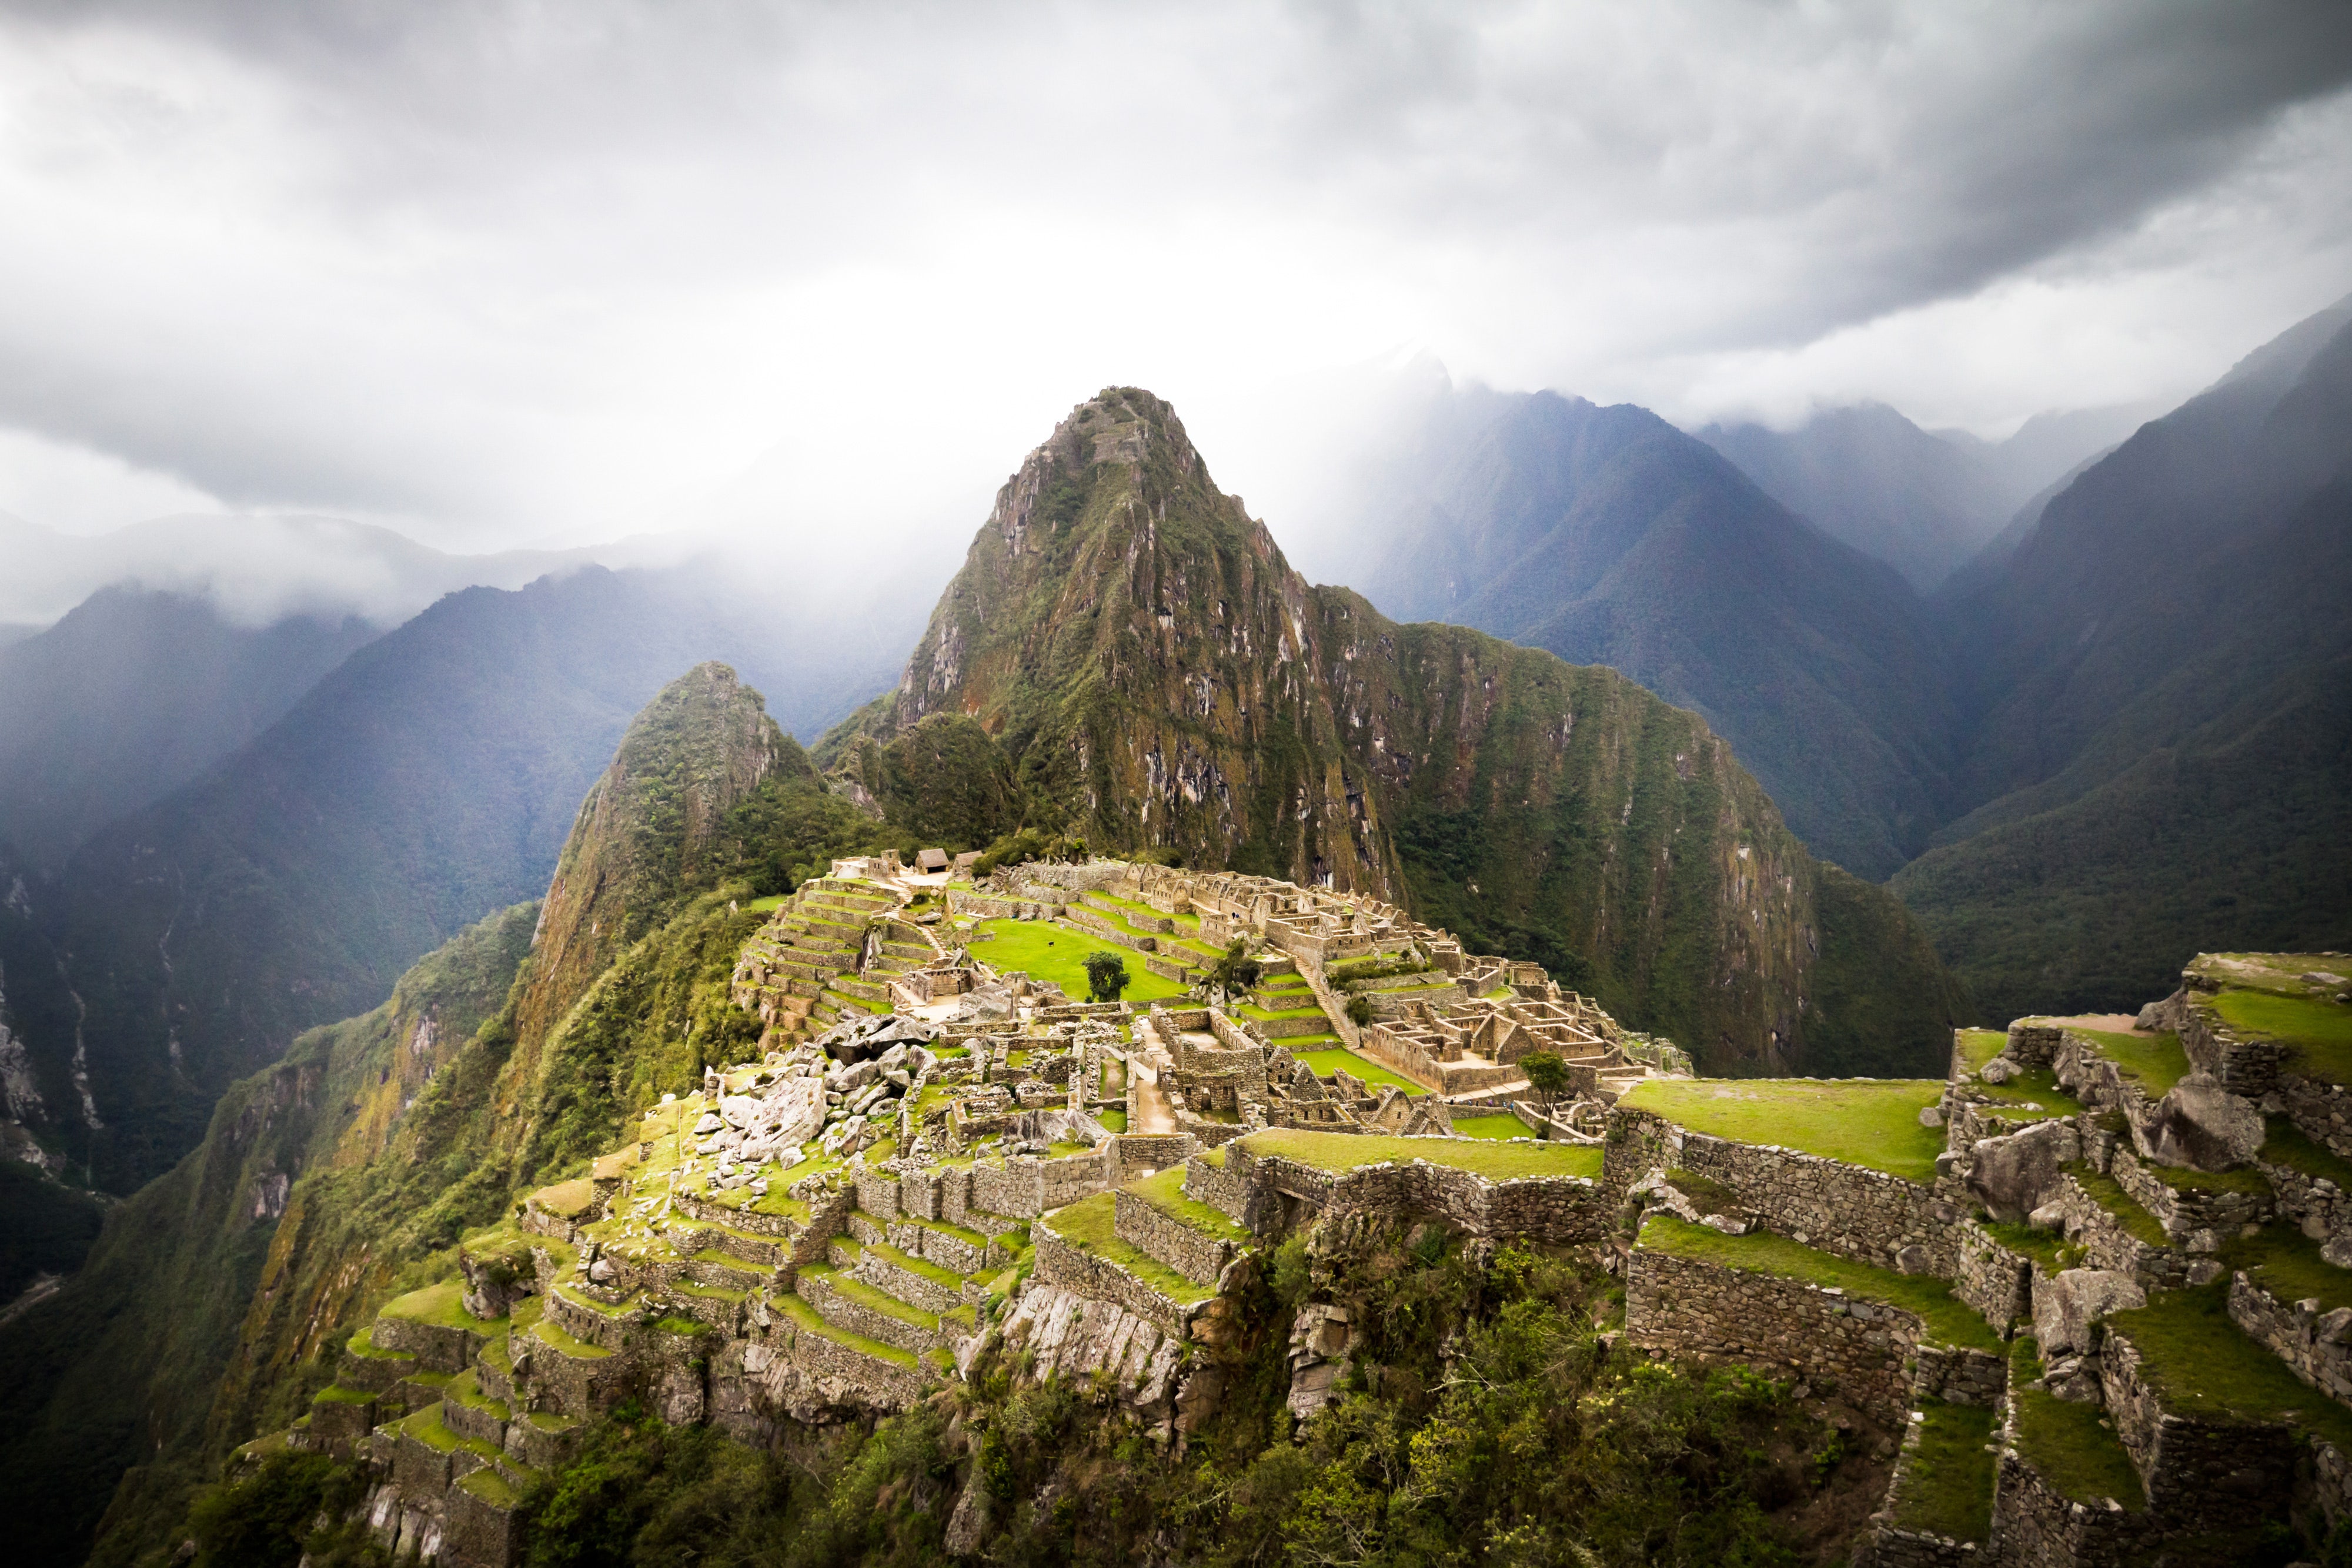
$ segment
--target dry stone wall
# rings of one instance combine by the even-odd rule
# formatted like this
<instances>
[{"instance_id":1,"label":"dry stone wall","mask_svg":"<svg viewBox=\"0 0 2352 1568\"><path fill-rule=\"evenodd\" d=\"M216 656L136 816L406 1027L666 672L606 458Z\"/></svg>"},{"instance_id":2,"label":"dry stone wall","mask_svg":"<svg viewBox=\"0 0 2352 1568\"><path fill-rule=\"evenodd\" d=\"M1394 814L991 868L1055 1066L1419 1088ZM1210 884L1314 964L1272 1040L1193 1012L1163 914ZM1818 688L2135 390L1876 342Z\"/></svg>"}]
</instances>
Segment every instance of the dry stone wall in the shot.
<instances>
[{"instance_id":1,"label":"dry stone wall","mask_svg":"<svg viewBox=\"0 0 2352 1568\"><path fill-rule=\"evenodd\" d=\"M1185 1339L1191 1321L1205 1303L1181 1306L1111 1261L1077 1248L1042 1226L1034 1233L1035 1276L1066 1291L1114 1304L1174 1339Z\"/></svg>"},{"instance_id":2,"label":"dry stone wall","mask_svg":"<svg viewBox=\"0 0 2352 1568\"><path fill-rule=\"evenodd\" d=\"M1831 1252L1882 1266L1951 1277L1958 1268L1958 1228L1965 1212L1926 1186L1876 1171L1787 1149L1742 1144L1684 1129L1653 1113L1620 1107L1612 1111L1602 1179L1620 1191L1654 1169L1680 1167L1722 1184L1735 1194L1738 1206L1770 1230Z\"/></svg>"},{"instance_id":3,"label":"dry stone wall","mask_svg":"<svg viewBox=\"0 0 2352 1568\"><path fill-rule=\"evenodd\" d=\"M1114 1234L1199 1284L1213 1284L1236 1252L1231 1242L1209 1235L1164 1214L1148 1201L1123 1189L1114 1194Z\"/></svg>"},{"instance_id":4,"label":"dry stone wall","mask_svg":"<svg viewBox=\"0 0 2352 1568\"><path fill-rule=\"evenodd\" d=\"M2017 1452L2013 1430L2005 1432L1996 1470L1991 1561L2009 1568L2138 1568L2152 1558L2158 1533L2148 1513L2074 1502L2055 1490Z\"/></svg>"},{"instance_id":5,"label":"dry stone wall","mask_svg":"<svg viewBox=\"0 0 2352 1568\"><path fill-rule=\"evenodd\" d=\"M2168 1411L2142 1373L2142 1355L2111 1321L2098 1362L2105 1405L2117 1434L2147 1484L2151 1511L2169 1530L2223 1530L2259 1526L2294 1490L2297 1455L2296 1433L2285 1425L2208 1420Z\"/></svg>"},{"instance_id":6,"label":"dry stone wall","mask_svg":"<svg viewBox=\"0 0 2352 1568\"><path fill-rule=\"evenodd\" d=\"M1956 1228L1954 1294L1999 1330L2031 1313L2032 1262L2002 1246L1976 1223L1967 1222Z\"/></svg>"},{"instance_id":7,"label":"dry stone wall","mask_svg":"<svg viewBox=\"0 0 2352 1568\"><path fill-rule=\"evenodd\" d=\"M2306 1384L2340 1401L2352 1404L2352 1308L2305 1312L2300 1304L2282 1301L2241 1270L2231 1280L2227 1303L2231 1320L2250 1336L2273 1353Z\"/></svg>"},{"instance_id":8,"label":"dry stone wall","mask_svg":"<svg viewBox=\"0 0 2352 1568\"><path fill-rule=\"evenodd\" d=\"M1287 1206L1259 1201L1251 1206L1254 1220L1262 1223L1281 1208L1330 1213L1366 1211L1435 1216L1472 1234L1502 1237L1522 1236L1557 1244L1594 1241L1605 1234L1615 1216L1614 1192L1595 1182L1570 1176L1517 1178L1495 1183L1474 1174L1418 1160L1405 1164L1383 1163L1336 1175L1277 1156L1256 1155L1241 1143L1226 1146L1227 1175L1253 1187L1293 1201Z\"/></svg>"},{"instance_id":9,"label":"dry stone wall","mask_svg":"<svg viewBox=\"0 0 2352 1568\"><path fill-rule=\"evenodd\" d=\"M1911 1381L1905 1365L1922 1333L1919 1319L1898 1309L1847 1297L1843 1292L1638 1248L1631 1255L1626 1291L1624 1335L1630 1343L1672 1355L1769 1365L1838 1396L1888 1425L1901 1424L1911 1401Z\"/></svg>"}]
</instances>

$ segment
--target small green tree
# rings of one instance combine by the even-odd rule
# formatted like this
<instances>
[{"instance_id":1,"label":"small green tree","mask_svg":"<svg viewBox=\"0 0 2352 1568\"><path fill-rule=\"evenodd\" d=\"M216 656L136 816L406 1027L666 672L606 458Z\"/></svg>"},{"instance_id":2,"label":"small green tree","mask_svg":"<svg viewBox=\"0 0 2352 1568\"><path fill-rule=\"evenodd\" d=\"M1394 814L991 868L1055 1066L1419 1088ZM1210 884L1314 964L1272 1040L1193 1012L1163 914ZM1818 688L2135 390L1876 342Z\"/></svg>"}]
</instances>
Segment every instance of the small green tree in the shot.
<instances>
[{"instance_id":1,"label":"small green tree","mask_svg":"<svg viewBox=\"0 0 2352 1568\"><path fill-rule=\"evenodd\" d=\"M1567 1065L1559 1055L1550 1052L1538 1051L1529 1053L1521 1059L1519 1065L1531 1088L1549 1103L1566 1092L1570 1085Z\"/></svg>"},{"instance_id":2,"label":"small green tree","mask_svg":"<svg viewBox=\"0 0 2352 1568\"><path fill-rule=\"evenodd\" d=\"M1204 973L1200 983L1204 994L1222 1005L1230 1001L1234 993L1247 991L1256 984L1263 972L1262 963L1246 954L1244 943L1236 940Z\"/></svg>"},{"instance_id":3,"label":"small green tree","mask_svg":"<svg viewBox=\"0 0 2352 1568\"><path fill-rule=\"evenodd\" d=\"M1088 979L1089 999L1095 1002L1118 1001L1131 978L1122 958L1113 953L1097 949L1088 954L1083 961Z\"/></svg>"},{"instance_id":4,"label":"small green tree","mask_svg":"<svg viewBox=\"0 0 2352 1568\"><path fill-rule=\"evenodd\" d=\"M1373 1004L1369 997L1359 994L1349 998L1345 1006L1346 1016L1360 1029L1369 1027L1372 1021L1374 1014Z\"/></svg>"}]
</instances>

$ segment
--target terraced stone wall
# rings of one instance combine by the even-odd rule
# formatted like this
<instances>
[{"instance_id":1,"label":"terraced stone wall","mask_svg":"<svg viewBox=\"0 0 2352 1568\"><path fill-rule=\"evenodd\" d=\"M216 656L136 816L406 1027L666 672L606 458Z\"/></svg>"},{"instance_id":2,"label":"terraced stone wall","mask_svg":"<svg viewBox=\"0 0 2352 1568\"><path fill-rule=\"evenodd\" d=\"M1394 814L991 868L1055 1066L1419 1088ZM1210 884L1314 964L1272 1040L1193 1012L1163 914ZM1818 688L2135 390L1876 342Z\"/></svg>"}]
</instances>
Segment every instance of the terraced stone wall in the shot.
<instances>
[{"instance_id":1,"label":"terraced stone wall","mask_svg":"<svg viewBox=\"0 0 2352 1568\"><path fill-rule=\"evenodd\" d=\"M2075 1503L2050 1486L2015 1450L2013 1436L2005 1439L1996 1471L1992 1558L2006 1568L2139 1568L2153 1557L2157 1537L2152 1518L2147 1513L2092 1507Z\"/></svg>"},{"instance_id":2,"label":"terraced stone wall","mask_svg":"<svg viewBox=\"0 0 2352 1568\"><path fill-rule=\"evenodd\" d=\"M1886 1267L1902 1267L1906 1249L1917 1247L1910 1270L1951 1278L1958 1267L1958 1229L1965 1211L1925 1186L1887 1174L1811 1155L1739 1143L1683 1129L1651 1113L1620 1107L1612 1109L1603 1181L1618 1191L1653 1170L1677 1166L1721 1183L1735 1194L1738 1205L1772 1231L1834 1253Z\"/></svg>"},{"instance_id":3,"label":"terraced stone wall","mask_svg":"<svg viewBox=\"0 0 2352 1568\"><path fill-rule=\"evenodd\" d=\"M2110 1159L2109 1173L2120 1186L2163 1225L2168 1237L2194 1251L2211 1252L2243 1226L2262 1224L2271 1217L2273 1203L2269 1193L2174 1187L2163 1181L2128 1148L2117 1147Z\"/></svg>"},{"instance_id":4,"label":"terraced stone wall","mask_svg":"<svg viewBox=\"0 0 2352 1568\"><path fill-rule=\"evenodd\" d=\"M2343 1402L2352 1405L2352 1308L2339 1308L2326 1313L2302 1312L2295 1304L2281 1301L2242 1271L2233 1274L2227 1300L2231 1320L2251 1337L2269 1349L2306 1384Z\"/></svg>"},{"instance_id":5,"label":"terraced stone wall","mask_svg":"<svg viewBox=\"0 0 2352 1568\"><path fill-rule=\"evenodd\" d=\"M1124 1182L1181 1165L1200 1149L1200 1142L1190 1134L1125 1134L1118 1135L1113 1144L1117 1182Z\"/></svg>"},{"instance_id":6,"label":"terraced stone wall","mask_svg":"<svg viewBox=\"0 0 2352 1568\"><path fill-rule=\"evenodd\" d=\"M1528 1238L1559 1245L1598 1240L1615 1220L1616 1193L1600 1184L1572 1176L1528 1177L1495 1182L1469 1172L1416 1160L1408 1164L1383 1163L1336 1175L1276 1156L1257 1155L1238 1143L1226 1146L1227 1175L1255 1189L1251 1213L1263 1217L1288 1207L1266 1198L1274 1195L1321 1212L1372 1211L1434 1216L1475 1235Z\"/></svg>"},{"instance_id":7,"label":"terraced stone wall","mask_svg":"<svg viewBox=\"0 0 2352 1568\"><path fill-rule=\"evenodd\" d=\"M1251 1206L1252 1190L1249 1182L1230 1170L1196 1158L1187 1161L1184 1194L1220 1210L1239 1224L1253 1228Z\"/></svg>"},{"instance_id":8,"label":"terraced stone wall","mask_svg":"<svg viewBox=\"0 0 2352 1568\"><path fill-rule=\"evenodd\" d=\"M2273 1512L2278 1499L2291 1495L2295 1477L2297 1439L2294 1429L2283 1424L2226 1423L2166 1410L2140 1372L2142 1357L2126 1335L2110 1324L2098 1363L2105 1406L2119 1437L2146 1481L2152 1512L2168 1530L2222 1530L2258 1526Z\"/></svg>"},{"instance_id":9,"label":"terraced stone wall","mask_svg":"<svg viewBox=\"0 0 2352 1568\"><path fill-rule=\"evenodd\" d=\"M1955 1253L1957 1265L1952 1282L1955 1295L1999 1329L2031 1314L2031 1260L2000 1245L1977 1224L1965 1223L1957 1229Z\"/></svg>"},{"instance_id":10,"label":"terraced stone wall","mask_svg":"<svg viewBox=\"0 0 2352 1568\"><path fill-rule=\"evenodd\" d=\"M2188 1285L2191 1260L2178 1250L2153 1246L2132 1235L2123 1223L2091 1197L2072 1175L2062 1175L2053 1196L2047 1201L2057 1206L2062 1217L2060 1232L2085 1249L2084 1266L2130 1274L2146 1289L2172 1289Z\"/></svg>"},{"instance_id":11,"label":"terraced stone wall","mask_svg":"<svg viewBox=\"0 0 2352 1568\"><path fill-rule=\"evenodd\" d=\"M1213 1285L1236 1251L1230 1242L1206 1234L1166 1215L1147 1201L1123 1189L1114 1194L1114 1234L1157 1259L1197 1283Z\"/></svg>"},{"instance_id":12,"label":"terraced stone wall","mask_svg":"<svg viewBox=\"0 0 2352 1568\"><path fill-rule=\"evenodd\" d=\"M1170 1337L1181 1340L1188 1335L1190 1322L1206 1303L1181 1308L1147 1284L1106 1260L1075 1247L1045 1227L1034 1231L1034 1277L1075 1293L1108 1302L1153 1325Z\"/></svg>"},{"instance_id":13,"label":"terraced stone wall","mask_svg":"<svg viewBox=\"0 0 2352 1568\"><path fill-rule=\"evenodd\" d=\"M1624 1335L1629 1343L1678 1356L1695 1356L1773 1366L1819 1389L1834 1388L1839 1397L1891 1426L1902 1424L1912 1399L1912 1380L1904 1366L1922 1335L1921 1321L1906 1312L1805 1284L1636 1248L1628 1270Z\"/></svg>"}]
</instances>

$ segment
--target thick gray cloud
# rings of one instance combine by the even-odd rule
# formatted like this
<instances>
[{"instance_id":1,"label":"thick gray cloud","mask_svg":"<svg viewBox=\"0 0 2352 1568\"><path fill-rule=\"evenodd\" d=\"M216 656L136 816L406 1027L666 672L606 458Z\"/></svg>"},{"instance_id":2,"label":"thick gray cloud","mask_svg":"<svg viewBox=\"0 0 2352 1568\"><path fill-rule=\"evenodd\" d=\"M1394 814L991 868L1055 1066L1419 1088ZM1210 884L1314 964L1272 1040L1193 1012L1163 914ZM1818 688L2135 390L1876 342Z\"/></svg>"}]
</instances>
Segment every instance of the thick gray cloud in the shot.
<instances>
[{"instance_id":1,"label":"thick gray cloud","mask_svg":"<svg viewBox=\"0 0 2352 1568\"><path fill-rule=\"evenodd\" d=\"M452 549L571 541L693 517L761 526L776 546L845 550L890 530L941 540L971 525L992 482L1067 404L1108 381L1142 381L1180 400L1230 482L1267 507L1305 504L1314 482L1282 424L1354 366L1407 344L1469 376L1639 399L1686 417L1878 395L1930 422L2002 426L2041 408L2178 393L2351 283L2352 8L2338 4L1417 5L260 4L153 4L15 6L0 27L0 507L66 488L110 461L238 507L331 509L395 521Z\"/></svg>"}]
</instances>

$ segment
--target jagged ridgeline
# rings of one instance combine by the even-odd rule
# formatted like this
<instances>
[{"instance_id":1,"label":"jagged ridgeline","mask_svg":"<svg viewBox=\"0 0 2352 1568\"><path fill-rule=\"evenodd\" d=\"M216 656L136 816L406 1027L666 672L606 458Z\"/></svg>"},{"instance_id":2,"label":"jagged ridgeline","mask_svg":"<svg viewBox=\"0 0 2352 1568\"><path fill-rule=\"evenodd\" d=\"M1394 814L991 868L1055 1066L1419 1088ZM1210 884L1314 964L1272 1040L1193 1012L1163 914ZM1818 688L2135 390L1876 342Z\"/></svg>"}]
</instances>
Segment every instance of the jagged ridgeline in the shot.
<instances>
[{"instance_id":1,"label":"jagged ridgeline","mask_svg":"<svg viewBox=\"0 0 2352 1568\"><path fill-rule=\"evenodd\" d=\"M191 1488L211 1480L226 1448L298 1409L326 1376L317 1357L370 1302L447 1271L449 1250L464 1231L498 1220L514 1197L610 1140L624 1115L757 1035L758 1022L727 1003L728 978L740 946L764 917L745 905L838 854L908 846L905 839L823 787L800 749L725 665L705 664L669 685L636 719L580 811L543 905L526 904L492 915L416 964L373 1012L301 1035L278 1064L231 1087L197 1150L113 1212L86 1266L58 1296L0 1328L0 1499L20 1522L11 1545L18 1562L79 1563L99 1530L98 1561L130 1561L181 1521Z\"/></svg>"},{"instance_id":2,"label":"jagged ridgeline","mask_svg":"<svg viewBox=\"0 0 2352 1568\"><path fill-rule=\"evenodd\" d=\"M917 837L978 843L1024 826L1099 848L1360 891L1409 906L1477 948L1532 960L1618 1014L1685 1043L1709 1071L1916 1072L1937 1061L1957 1005L1955 990L1917 926L1890 895L1808 855L1761 789L1705 723L1604 667L1581 667L1456 626L1391 623L1352 591L1307 584L1238 498L1220 493L1170 405L1139 389L1112 388L1076 409L1007 482L908 662L899 685L826 737L816 755Z\"/></svg>"}]
</instances>

